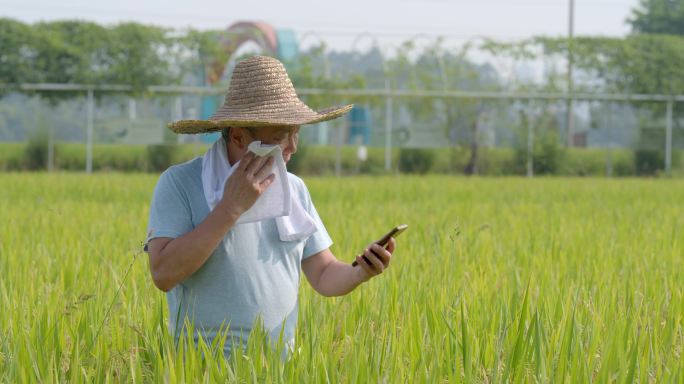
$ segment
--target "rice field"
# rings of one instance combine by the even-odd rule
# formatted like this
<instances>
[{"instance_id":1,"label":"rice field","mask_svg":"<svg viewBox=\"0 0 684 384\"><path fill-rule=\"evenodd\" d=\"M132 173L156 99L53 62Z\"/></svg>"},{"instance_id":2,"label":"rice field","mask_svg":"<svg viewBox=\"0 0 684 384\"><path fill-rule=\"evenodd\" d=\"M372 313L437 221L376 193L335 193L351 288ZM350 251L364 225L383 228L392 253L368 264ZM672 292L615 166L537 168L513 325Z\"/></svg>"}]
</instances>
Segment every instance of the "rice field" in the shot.
<instances>
[{"instance_id":1,"label":"rice field","mask_svg":"<svg viewBox=\"0 0 684 384\"><path fill-rule=\"evenodd\" d=\"M149 274L147 255L141 252L147 221L148 205L157 175L0 174L0 382L351 382L452 382L653 382L684 382L684 181L669 179L486 179L437 176L420 177L306 178L319 212L335 242L332 251L341 259L347 260L394 225L407 222L411 227L400 237L391 268L344 298L323 298L302 280L296 352L286 362L255 332L246 351L225 361L216 345L175 345L165 323L168 316L165 295L154 287Z\"/></svg>"}]
</instances>

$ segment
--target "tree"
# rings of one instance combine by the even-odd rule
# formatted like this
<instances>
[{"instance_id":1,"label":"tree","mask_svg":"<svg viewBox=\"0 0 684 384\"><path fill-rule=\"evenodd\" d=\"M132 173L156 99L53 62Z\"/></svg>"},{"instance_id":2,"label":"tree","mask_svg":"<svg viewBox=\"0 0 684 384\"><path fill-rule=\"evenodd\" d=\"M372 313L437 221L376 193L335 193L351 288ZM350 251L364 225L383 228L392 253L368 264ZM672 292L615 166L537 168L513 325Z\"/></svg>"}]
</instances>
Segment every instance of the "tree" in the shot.
<instances>
[{"instance_id":1,"label":"tree","mask_svg":"<svg viewBox=\"0 0 684 384\"><path fill-rule=\"evenodd\" d=\"M573 56L574 66L583 72L588 81L576 85L579 89L611 92L665 94L684 94L684 68L680 64L684 59L684 38L679 36L661 35L632 35L624 38L584 37L575 38L573 44ZM568 45L567 38L536 38L535 41L542 46L544 55L554 55L565 57Z\"/></svg>"},{"instance_id":2,"label":"tree","mask_svg":"<svg viewBox=\"0 0 684 384\"><path fill-rule=\"evenodd\" d=\"M0 18L0 47L3 47L0 51L0 82L8 84L16 84L28 81L34 77L36 49L31 42L36 40L35 32L30 26L14 20L5 18Z\"/></svg>"},{"instance_id":3,"label":"tree","mask_svg":"<svg viewBox=\"0 0 684 384\"><path fill-rule=\"evenodd\" d=\"M492 91L500 88L498 73L489 65L479 65L469 61L467 56L473 46L469 43L455 50L447 50L442 47L442 41L438 39L418 53L414 41L407 41L397 51L397 55L388 62L389 77L395 81L394 87L404 89L441 91L446 90L485 90ZM493 103L485 103L479 100L442 98L427 99L423 98L407 99L405 106L411 113L415 124L435 124L441 127L445 137L449 138L453 150L452 169L456 168L456 154L459 147L467 147L470 153L468 161L463 170L467 174L476 174L480 156L479 128L483 114L489 113ZM417 57L413 61L410 57Z\"/></svg>"},{"instance_id":4,"label":"tree","mask_svg":"<svg viewBox=\"0 0 684 384\"><path fill-rule=\"evenodd\" d=\"M684 0L640 0L638 7L633 10L631 17L628 21L631 25L634 32L640 33L659 34L667 34L684 35Z\"/></svg>"},{"instance_id":5,"label":"tree","mask_svg":"<svg viewBox=\"0 0 684 384\"><path fill-rule=\"evenodd\" d=\"M364 77L356 75L344 77L336 72L331 73L326 67L328 64L326 56L326 48L324 44L320 44L311 48L308 52L305 52L294 60L283 62L293 83L298 88L313 88L327 90L332 90L362 88L365 86ZM323 95L308 95L305 102L315 108L339 104L339 96Z\"/></svg>"},{"instance_id":6,"label":"tree","mask_svg":"<svg viewBox=\"0 0 684 384\"><path fill-rule=\"evenodd\" d=\"M181 63L189 57L188 52L194 48L188 39L174 36L166 29L133 23L125 23L109 27L82 21L67 21L45 22L29 25L4 17L0 22L0 44L3 48L0 57L0 82L7 84L36 83L99 84L132 85L131 93L138 93L152 85L168 85L179 84L187 68ZM82 94L77 92L49 92L37 92L43 97L54 103Z\"/></svg>"},{"instance_id":7,"label":"tree","mask_svg":"<svg viewBox=\"0 0 684 384\"><path fill-rule=\"evenodd\" d=\"M614 92L632 94L654 94L677 95L684 94L684 68L680 64L684 59L684 37L675 35L635 34L621 39L617 38L587 37L574 39L573 48L574 66L589 80L582 83L576 83L576 90ZM639 149L660 149L665 141L665 103L642 103L636 102L631 104L644 113L639 120ZM567 50L567 39L536 39L544 48L545 53L551 55L564 55ZM681 109L674 107L673 120L675 128L680 125ZM676 144L680 139L675 129L673 139Z\"/></svg>"}]
</instances>

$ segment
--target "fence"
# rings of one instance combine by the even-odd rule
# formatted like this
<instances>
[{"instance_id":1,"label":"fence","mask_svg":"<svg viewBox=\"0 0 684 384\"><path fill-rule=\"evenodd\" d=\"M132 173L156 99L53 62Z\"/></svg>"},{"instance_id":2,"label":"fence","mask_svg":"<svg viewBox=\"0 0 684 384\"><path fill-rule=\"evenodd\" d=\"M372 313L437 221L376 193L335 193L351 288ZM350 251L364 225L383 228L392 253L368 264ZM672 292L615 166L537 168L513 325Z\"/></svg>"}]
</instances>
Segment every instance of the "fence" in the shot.
<instances>
[{"instance_id":1,"label":"fence","mask_svg":"<svg viewBox=\"0 0 684 384\"><path fill-rule=\"evenodd\" d=\"M535 121L547 119L546 126L556 128L559 137L564 137L565 128L563 122L568 102L572 100L577 120L573 145L607 148L627 148L642 147L664 149L664 170L669 173L672 168L673 148L681 147L679 120L675 118L677 108L684 100L684 95L613 94L490 92L449 90L429 91L393 89L388 81L384 89L299 89L298 93L304 99L322 97L334 104L356 103L367 107L372 125L372 132L364 144L384 147L384 168L389 171L392 167L392 147L427 147L460 145L499 146L526 146L529 154L539 131L534 129ZM160 134L136 141L163 141L164 122L184 118L197 118L202 96L222 96L226 89L179 86L154 86L146 89L147 100L166 100L152 108L152 119L140 121L137 105L141 102L123 95L131 91L131 87L122 85L22 84L17 86L0 85L11 94L38 92L75 92L83 94L83 99L70 102L82 104L82 109L72 113L73 127L84 126L84 137L72 134L68 140L82 140L86 145L86 172L93 171L93 143L96 139L95 115L97 110L96 97L106 102L123 104L119 115L129 114L127 120L119 123L129 127L126 137L135 142L136 132L149 131L146 121ZM313 144L336 145L336 164L340 161L340 146L359 144L343 121L334 121L309 134L307 140ZM10 140L14 138L3 137L0 129L0 140ZM109 105L107 113L116 115ZM532 172L528 161L528 175ZM108 124L100 123L98 129Z\"/></svg>"}]
</instances>

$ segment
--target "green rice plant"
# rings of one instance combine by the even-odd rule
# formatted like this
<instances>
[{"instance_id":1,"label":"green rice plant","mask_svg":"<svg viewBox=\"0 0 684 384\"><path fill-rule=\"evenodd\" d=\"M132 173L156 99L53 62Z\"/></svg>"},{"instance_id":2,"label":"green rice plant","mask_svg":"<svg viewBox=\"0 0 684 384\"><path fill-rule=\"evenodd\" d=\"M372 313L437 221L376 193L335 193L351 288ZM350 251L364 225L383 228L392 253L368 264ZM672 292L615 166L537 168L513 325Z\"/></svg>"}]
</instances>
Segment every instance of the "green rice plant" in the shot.
<instances>
[{"instance_id":1,"label":"green rice plant","mask_svg":"<svg viewBox=\"0 0 684 384\"><path fill-rule=\"evenodd\" d=\"M684 236L684 181L673 179L574 179L466 178L442 176L398 177L306 178L315 204L335 242L331 249L340 259L349 261L370 242L399 222L411 225L400 238L390 269L345 297L324 298L302 280L295 351L285 360L260 327L251 334L246 347L224 359L222 347L226 337L195 341L187 333L177 342L169 328L165 296L152 285L146 254L141 252L151 195L157 177L153 175L108 173L100 174L0 174L0 352L0 382L442 382L682 382L684 378Z\"/></svg>"}]
</instances>

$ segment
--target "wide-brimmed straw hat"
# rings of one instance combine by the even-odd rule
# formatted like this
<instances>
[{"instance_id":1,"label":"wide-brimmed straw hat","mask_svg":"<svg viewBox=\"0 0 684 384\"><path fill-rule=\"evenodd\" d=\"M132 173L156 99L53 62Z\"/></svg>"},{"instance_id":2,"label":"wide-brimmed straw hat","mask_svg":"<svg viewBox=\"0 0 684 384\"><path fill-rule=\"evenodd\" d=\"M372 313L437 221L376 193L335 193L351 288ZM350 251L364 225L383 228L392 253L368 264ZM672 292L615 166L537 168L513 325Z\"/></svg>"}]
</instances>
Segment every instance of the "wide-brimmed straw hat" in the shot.
<instances>
[{"instance_id":1,"label":"wide-brimmed straw hat","mask_svg":"<svg viewBox=\"0 0 684 384\"><path fill-rule=\"evenodd\" d=\"M288 75L283 64L275 58L263 56L254 56L239 62L233 72L228 92L223 105L207 120L181 120L171 123L167 126L176 133L191 134L218 131L228 127L250 127L312 124L336 118L348 112L353 105L329 108L318 111L314 111L300 100Z\"/></svg>"}]
</instances>

